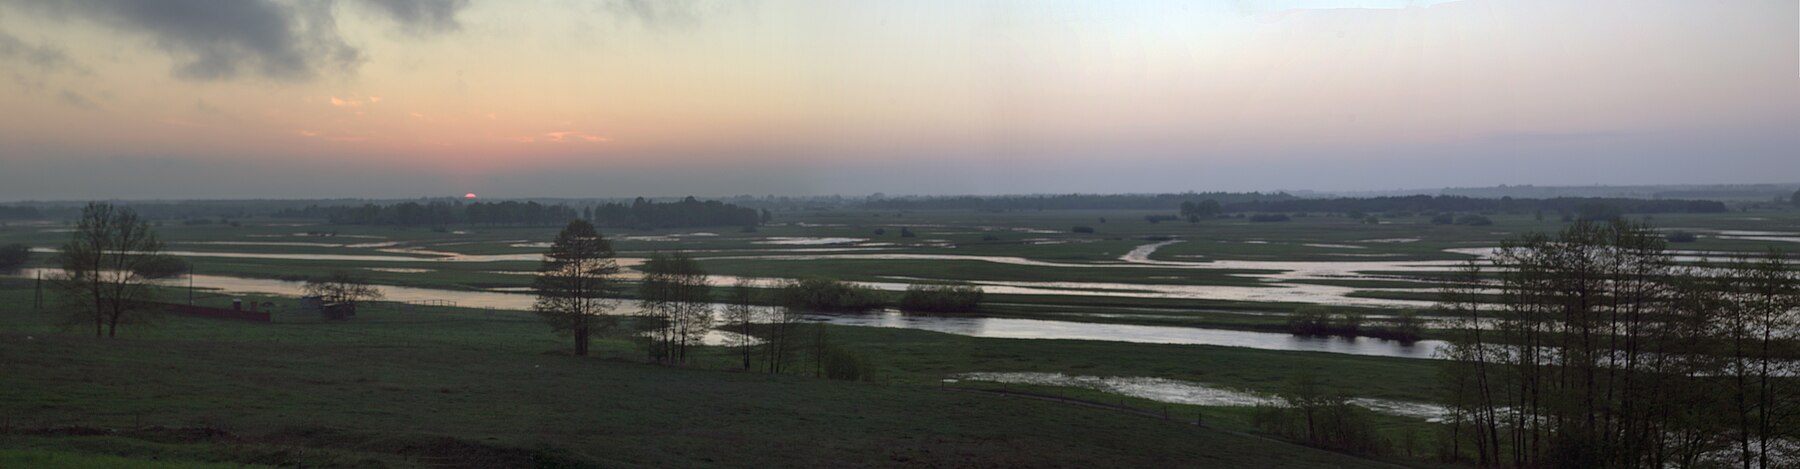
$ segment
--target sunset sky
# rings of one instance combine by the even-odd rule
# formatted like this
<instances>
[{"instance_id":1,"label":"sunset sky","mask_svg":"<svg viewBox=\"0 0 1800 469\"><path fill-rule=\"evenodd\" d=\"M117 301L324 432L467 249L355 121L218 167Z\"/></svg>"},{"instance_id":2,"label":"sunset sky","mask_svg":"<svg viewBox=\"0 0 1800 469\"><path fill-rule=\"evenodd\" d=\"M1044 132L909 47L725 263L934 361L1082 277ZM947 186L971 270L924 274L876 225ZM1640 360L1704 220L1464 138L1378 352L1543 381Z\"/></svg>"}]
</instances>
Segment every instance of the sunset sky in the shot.
<instances>
[{"instance_id":1,"label":"sunset sky","mask_svg":"<svg viewBox=\"0 0 1800 469\"><path fill-rule=\"evenodd\" d=\"M853 2L551 1L0 0L0 199L457 196L470 191L489 197L1114 192L1301 189L1346 190L1513 184L1800 182L1800 10L1795 1L1568 1L1564 0L1152 2L958 1Z\"/></svg>"}]
</instances>

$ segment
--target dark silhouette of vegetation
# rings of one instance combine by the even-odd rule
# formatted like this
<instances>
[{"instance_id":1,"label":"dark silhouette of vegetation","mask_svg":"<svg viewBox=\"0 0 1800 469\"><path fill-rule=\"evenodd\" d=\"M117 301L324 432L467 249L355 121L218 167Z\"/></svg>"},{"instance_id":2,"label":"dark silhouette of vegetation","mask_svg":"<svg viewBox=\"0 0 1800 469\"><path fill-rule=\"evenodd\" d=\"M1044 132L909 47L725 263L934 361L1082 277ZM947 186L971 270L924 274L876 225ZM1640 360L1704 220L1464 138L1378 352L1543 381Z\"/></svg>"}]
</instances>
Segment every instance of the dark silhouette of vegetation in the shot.
<instances>
[{"instance_id":1,"label":"dark silhouette of vegetation","mask_svg":"<svg viewBox=\"0 0 1800 469\"><path fill-rule=\"evenodd\" d=\"M1181 218L1171 215L1147 215L1143 218L1149 223L1156 224L1166 221L1173 221L1178 220Z\"/></svg>"},{"instance_id":2,"label":"dark silhouette of vegetation","mask_svg":"<svg viewBox=\"0 0 1800 469\"><path fill-rule=\"evenodd\" d=\"M1695 233L1687 231L1673 231L1666 234L1665 238L1668 242L1675 243L1689 243L1697 241L1697 236Z\"/></svg>"},{"instance_id":3,"label":"dark silhouette of vegetation","mask_svg":"<svg viewBox=\"0 0 1800 469\"><path fill-rule=\"evenodd\" d=\"M324 278L308 279L303 288L303 296L317 296L328 306L322 310L328 319L348 319L349 315L353 315L358 302L377 300L385 296L382 291L369 283L367 279L356 276L345 270L336 270Z\"/></svg>"},{"instance_id":4,"label":"dark silhouette of vegetation","mask_svg":"<svg viewBox=\"0 0 1800 469\"><path fill-rule=\"evenodd\" d=\"M1390 443L1380 437L1373 424L1369 411L1350 404L1345 395L1325 391L1312 375L1299 375L1289 382L1287 391L1281 394L1282 403L1278 405L1258 405L1252 412L1252 424L1259 429L1313 446L1365 456L1379 456L1389 451Z\"/></svg>"},{"instance_id":5,"label":"dark silhouette of vegetation","mask_svg":"<svg viewBox=\"0 0 1800 469\"><path fill-rule=\"evenodd\" d=\"M1352 312L1335 312L1329 308L1315 305L1297 308L1289 317L1287 326L1291 334L1305 336L1317 336L1368 337L1406 342L1415 342L1422 338L1423 322L1415 311L1403 311L1390 321L1372 323L1363 316Z\"/></svg>"},{"instance_id":6,"label":"dark silhouette of vegetation","mask_svg":"<svg viewBox=\"0 0 1800 469\"><path fill-rule=\"evenodd\" d=\"M653 360L674 364L685 364L693 348L699 345L713 326L710 292L707 275L698 262L683 252L678 251L671 254L655 253L643 264L644 277L640 285L640 297L643 313L650 320L643 323L653 328L647 334L649 355Z\"/></svg>"},{"instance_id":7,"label":"dark silhouette of vegetation","mask_svg":"<svg viewBox=\"0 0 1800 469\"><path fill-rule=\"evenodd\" d=\"M43 218L43 214L37 207L23 206L0 206L0 220L31 220Z\"/></svg>"},{"instance_id":8,"label":"dark silhouette of vegetation","mask_svg":"<svg viewBox=\"0 0 1800 469\"><path fill-rule=\"evenodd\" d=\"M615 277L619 270L611 244L589 222L574 220L560 231L547 251L533 282L533 289L537 296L532 309L555 331L572 334L574 341L574 355L587 356L591 336L610 322L611 317L604 315L615 306L617 285Z\"/></svg>"},{"instance_id":9,"label":"dark silhouette of vegetation","mask_svg":"<svg viewBox=\"0 0 1800 469\"><path fill-rule=\"evenodd\" d=\"M606 203L578 210L562 204L547 205L534 201L514 201L465 203L458 201L407 202L387 205L366 204L359 206L312 206L278 211L272 216L283 218L322 218L333 224L357 225L435 226L458 225L517 226L555 226L576 219L584 219L598 226L622 227L643 229L718 226L755 226L764 222L769 214L754 209L713 201L703 201L688 197L678 202L661 203L639 198L629 203Z\"/></svg>"},{"instance_id":10,"label":"dark silhouette of vegetation","mask_svg":"<svg viewBox=\"0 0 1800 469\"><path fill-rule=\"evenodd\" d=\"M1179 208L1183 202L1202 199L1224 204L1264 200L1288 200L1296 197L1283 193L1239 193L1212 192L1206 193L1154 194L1079 194L1008 196L963 196L887 198L865 201L864 208L887 210L971 210L994 211L1052 210L1167 210Z\"/></svg>"},{"instance_id":11,"label":"dark silhouette of vegetation","mask_svg":"<svg viewBox=\"0 0 1800 469\"><path fill-rule=\"evenodd\" d=\"M1720 266L1677 264L1666 249L1664 238L1643 224L1578 221L1557 235L1531 234L1509 239L1490 261L1492 271L1472 260L1459 279L1444 289L1441 310L1463 319L1445 353L1444 400L1451 410L1443 436L1446 455L1488 467L1696 467L1706 458L1728 457L1727 466L1774 467L1784 465L1781 444L1800 435L1800 384L1781 370L1794 359L1796 318L1800 313L1800 275L1779 251L1757 260L1741 258ZM1500 301L1476 307L1482 299Z\"/></svg>"},{"instance_id":12,"label":"dark silhouette of vegetation","mask_svg":"<svg viewBox=\"0 0 1800 469\"><path fill-rule=\"evenodd\" d=\"M1252 222L1287 222L1291 219L1288 215L1279 213L1257 213L1247 218Z\"/></svg>"},{"instance_id":13,"label":"dark silhouette of vegetation","mask_svg":"<svg viewBox=\"0 0 1800 469\"><path fill-rule=\"evenodd\" d=\"M740 353L743 370L752 370L755 346L757 342L753 334L757 322L762 319L760 312L764 309L757 305L757 295L753 283L750 279L739 278L728 290L724 308L721 316L723 328L731 333L727 346L736 349Z\"/></svg>"},{"instance_id":14,"label":"dark silhouette of vegetation","mask_svg":"<svg viewBox=\"0 0 1800 469\"><path fill-rule=\"evenodd\" d=\"M14 243L9 245L0 246L0 272L13 272L18 270L29 262L31 255L31 251L28 245Z\"/></svg>"},{"instance_id":15,"label":"dark silhouette of vegetation","mask_svg":"<svg viewBox=\"0 0 1800 469\"><path fill-rule=\"evenodd\" d=\"M802 311L825 312L857 312L877 309L883 306L881 295L872 289L830 279L811 278L787 282L776 291L776 302L785 307Z\"/></svg>"},{"instance_id":16,"label":"dark silhouette of vegetation","mask_svg":"<svg viewBox=\"0 0 1800 469\"><path fill-rule=\"evenodd\" d=\"M1624 211L1619 205L1600 201L1581 203L1576 210L1578 220L1587 221L1616 221L1622 218Z\"/></svg>"},{"instance_id":17,"label":"dark silhouette of vegetation","mask_svg":"<svg viewBox=\"0 0 1800 469\"><path fill-rule=\"evenodd\" d=\"M908 228L902 227L900 233L900 237L909 238L916 237L916 234Z\"/></svg>"},{"instance_id":18,"label":"dark silhouette of vegetation","mask_svg":"<svg viewBox=\"0 0 1800 469\"><path fill-rule=\"evenodd\" d=\"M1609 206L1625 213L1719 213L1729 211L1723 202L1708 200L1600 198L1498 199L1453 196L1418 196L1351 198L1266 200L1249 201L1224 204L1224 212L1318 212L1322 213L1360 211L1367 213L1382 212L1471 212L1528 213L1540 210L1569 213L1575 213L1585 208Z\"/></svg>"},{"instance_id":19,"label":"dark silhouette of vegetation","mask_svg":"<svg viewBox=\"0 0 1800 469\"><path fill-rule=\"evenodd\" d=\"M1095 233L1095 229L1090 226L1075 226L1071 228L1071 233L1089 233L1087 234Z\"/></svg>"},{"instance_id":20,"label":"dark silhouette of vegetation","mask_svg":"<svg viewBox=\"0 0 1800 469\"><path fill-rule=\"evenodd\" d=\"M95 336L115 337L119 325L130 323L151 309L149 304L155 297L153 286L157 265L166 265L161 243L150 225L133 210L102 203L90 203L83 210L69 242L61 247L58 259L63 271L54 278L53 284L59 291L74 325L92 320Z\"/></svg>"},{"instance_id":21,"label":"dark silhouette of vegetation","mask_svg":"<svg viewBox=\"0 0 1800 469\"><path fill-rule=\"evenodd\" d=\"M1201 219L1218 217L1222 210L1221 205L1217 200L1211 199L1207 199L1197 203L1192 201L1183 201L1180 207L1180 215L1185 218L1190 222L1197 222Z\"/></svg>"},{"instance_id":22,"label":"dark silhouette of vegetation","mask_svg":"<svg viewBox=\"0 0 1800 469\"><path fill-rule=\"evenodd\" d=\"M901 298L899 306L903 311L947 313L974 311L978 309L984 293L980 287L965 285L914 285L909 287Z\"/></svg>"},{"instance_id":23,"label":"dark silhouette of vegetation","mask_svg":"<svg viewBox=\"0 0 1800 469\"><path fill-rule=\"evenodd\" d=\"M1796 207L1800 207L1800 189L1797 189L1789 198L1790 204Z\"/></svg>"}]
</instances>

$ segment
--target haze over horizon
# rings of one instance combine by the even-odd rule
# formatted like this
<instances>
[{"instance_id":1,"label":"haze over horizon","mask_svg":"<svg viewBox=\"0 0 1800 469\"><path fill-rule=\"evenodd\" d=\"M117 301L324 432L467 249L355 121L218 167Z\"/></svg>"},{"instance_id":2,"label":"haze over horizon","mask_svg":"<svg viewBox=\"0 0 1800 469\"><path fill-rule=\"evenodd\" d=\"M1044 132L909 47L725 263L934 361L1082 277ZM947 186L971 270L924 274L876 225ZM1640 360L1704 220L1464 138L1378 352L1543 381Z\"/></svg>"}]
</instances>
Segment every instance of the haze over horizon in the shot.
<instances>
[{"instance_id":1,"label":"haze over horizon","mask_svg":"<svg viewBox=\"0 0 1800 469\"><path fill-rule=\"evenodd\" d=\"M1419 1L1331 0L1260 2L1046 2L404 1L0 0L0 200L405 197L473 192L492 198L869 194L990 194L1290 190L1347 191L1463 186L1789 183L1800 174L1800 11L1794 1Z\"/></svg>"}]
</instances>

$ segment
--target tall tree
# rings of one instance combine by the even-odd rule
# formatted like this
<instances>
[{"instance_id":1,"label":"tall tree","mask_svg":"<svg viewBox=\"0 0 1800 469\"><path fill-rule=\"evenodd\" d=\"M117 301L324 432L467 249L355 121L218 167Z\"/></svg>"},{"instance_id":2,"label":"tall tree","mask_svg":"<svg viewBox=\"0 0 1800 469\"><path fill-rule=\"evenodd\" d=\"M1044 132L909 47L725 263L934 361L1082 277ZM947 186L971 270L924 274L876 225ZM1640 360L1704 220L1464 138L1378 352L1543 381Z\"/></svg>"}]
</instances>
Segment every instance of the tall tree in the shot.
<instances>
[{"instance_id":1,"label":"tall tree","mask_svg":"<svg viewBox=\"0 0 1800 469\"><path fill-rule=\"evenodd\" d=\"M23 244L14 243L2 246L0 246L0 272L10 272L18 270L26 264L30 258L31 251L29 247Z\"/></svg>"},{"instance_id":2,"label":"tall tree","mask_svg":"<svg viewBox=\"0 0 1800 469\"><path fill-rule=\"evenodd\" d=\"M619 270L612 245L585 220L573 220L559 233L546 253L533 283L537 297L533 310L556 331L570 333L574 338L574 353L579 356L588 355L590 338L604 325L604 314L617 306L613 295L618 286L615 277Z\"/></svg>"},{"instance_id":3,"label":"tall tree","mask_svg":"<svg viewBox=\"0 0 1800 469\"><path fill-rule=\"evenodd\" d=\"M118 325L133 321L138 313L147 309L154 297L153 286L156 267L167 264L161 243L148 223L131 210L102 203L90 203L84 208L70 241L62 247L59 259L63 270L55 282L75 319L80 322L92 321L96 337L115 337Z\"/></svg>"},{"instance_id":4,"label":"tall tree","mask_svg":"<svg viewBox=\"0 0 1800 469\"><path fill-rule=\"evenodd\" d=\"M758 307L754 304L755 292L751 279L739 278L729 291L723 317L724 322L729 331L735 333L731 337L731 345L740 351L743 370L749 370L752 366L753 351L756 341L752 329L757 319Z\"/></svg>"},{"instance_id":5,"label":"tall tree","mask_svg":"<svg viewBox=\"0 0 1800 469\"><path fill-rule=\"evenodd\" d=\"M373 286L365 279L354 275L347 271L341 270L335 270L325 278L313 279L308 279L303 288L303 293L308 296L317 296L327 303L347 304L354 309L357 302L378 300L384 297L384 293L377 287Z\"/></svg>"},{"instance_id":6,"label":"tall tree","mask_svg":"<svg viewBox=\"0 0 1800 469\"><path fill-rule=\"evenodd\" d=\"M649 352L652 358L667 363L685 363L691 347L699 345L712 327L712 313L707 276L696 261L685 253L678 251L672 254L654 253L643 266L645 275L641 285L640 297L645 315L655 322L656 328L651 331Z\"/></svg>"}]
</instances>

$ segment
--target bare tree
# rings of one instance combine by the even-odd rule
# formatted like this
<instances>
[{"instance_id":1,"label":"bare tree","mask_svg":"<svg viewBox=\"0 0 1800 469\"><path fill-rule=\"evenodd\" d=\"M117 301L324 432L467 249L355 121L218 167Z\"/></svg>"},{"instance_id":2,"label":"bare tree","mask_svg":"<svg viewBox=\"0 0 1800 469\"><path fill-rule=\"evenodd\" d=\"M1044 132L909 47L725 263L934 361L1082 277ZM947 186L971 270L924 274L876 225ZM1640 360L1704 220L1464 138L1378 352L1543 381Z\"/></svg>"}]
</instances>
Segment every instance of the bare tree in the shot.
<instances>
[{"instance_id":1,"label":"bare tree","mask_svg":"<svg viewBox=\"0 0 1800 469\"><path fill-rule=\"evenodd\" d=\"M652 359L669 363L685 363L691 347L699 345L712 327L712 310L706 274L694 259L681 252L666 255L656 252L644 265L645 276L641 285L641 298L644 313L657 324L650 334L650 352Z\"/></svg>"},{"instance_id":2,"label":"bare tree","mask_svg":"<svg viewBox=\"0 0 1800 469\"><path fill-rule=\"evenodd\" d=\"M303 288L303 294L309 296L318 296L324 303L344 305L354 310L358 302L379 300L385 296L379 288L372 285L365 279L354 275L347 271L338 270L321 279L308 279Z\"/></svg>"},{"instance_id":3,"label":"bare tree","mask_svg":"<svg viewBox=\"0 0 1800 469\"><path fill-rule=\"evenodd\" d=\"M729 331L734 333L730 345L740 350L743 369L748 370L752 367L752 360L756 339L751 330L757 318L758 306L754 305L755 293L751 279L740 278L730 289L723 317L724 322Z\"/></svg>"},{"instance_id":4,"label":"bare tree","mask_svg":"<svg viewBox=\"0 0 1800 469\"><path fill-rule=\"evenodd\" d=\"M619 270L611 244L586 221L576 220L570 222L557 236L545 256L533 285L538 297L534 304L534 311L556 331L573 334L575 344L574 354L582 356L588 355L590 337L602 326L603 315L617 305L613 295L618 285L615 277Z\"/></svg>"},{"instance_id":5,"label":"bare tree","mask_svg":"<svg viewBox=\"0 0 1800 469\"><path fill-rule=\"evenodd\" d=\"M795 358L801 345L800 326L805 320L804 305L790 300L780 306L769 309L767 332L762 338L764 342L763 347L768 372L776 374L785 372L790 364ZM790 280L780 287L785 290L797 289L799 281Z\"/></svg>"},{"instance_id":6,"label":"bare tree","mask_svg":"<svg viewBox=\"0 0 1800 469\"><path fill-rule=\"evenodd\" d=\"M102 203L90 203L84 209L69 242L62 247L59 258L63 272L54 280L76 322L92 321L96 337L115 337L118 326L136 319L136 313L146 310L154 297L154 277L158 266L167 264L161 243L148 223L131 210Z\"/></svg>"}]
</instances>

